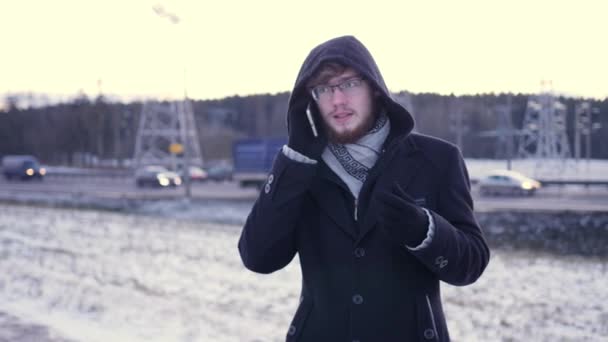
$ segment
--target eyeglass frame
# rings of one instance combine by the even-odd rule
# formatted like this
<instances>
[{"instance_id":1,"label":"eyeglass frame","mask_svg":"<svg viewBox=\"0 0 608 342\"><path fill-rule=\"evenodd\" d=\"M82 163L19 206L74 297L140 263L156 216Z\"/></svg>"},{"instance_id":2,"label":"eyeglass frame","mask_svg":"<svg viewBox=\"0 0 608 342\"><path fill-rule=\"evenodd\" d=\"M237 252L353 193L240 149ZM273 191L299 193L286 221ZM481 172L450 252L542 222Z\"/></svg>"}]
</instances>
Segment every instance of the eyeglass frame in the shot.
<instances>
[{"instance_id":1,"label":"eyeglass frame","mask_svg":"<svg viewBox=\"0 0 608 342\"><path fill-rule=\"evenodd\" d=\"M314 100L318 102L320 101L320 97L316 94L316 90L322 87L330 88L332 97L335 92L336 87L338 89L344 94L348 96L344 91L348 89L356 89L362 86L362 85L366 80L363 76L358 75L349 78L337 84L331 85L323 85L323 84L315 86L310 89L311 95ZM359 83L349 88L344 86L348 83L354 81L358 81Z\"/></svg>"}]
</instances>

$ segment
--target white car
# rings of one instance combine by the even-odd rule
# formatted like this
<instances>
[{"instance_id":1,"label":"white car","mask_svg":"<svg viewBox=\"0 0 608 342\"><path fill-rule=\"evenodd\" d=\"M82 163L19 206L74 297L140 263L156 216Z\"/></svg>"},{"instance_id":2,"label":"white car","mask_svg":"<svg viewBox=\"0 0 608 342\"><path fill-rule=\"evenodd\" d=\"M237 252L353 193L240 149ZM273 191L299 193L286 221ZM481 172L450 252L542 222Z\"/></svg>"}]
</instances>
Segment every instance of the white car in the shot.
<instances>
[{"instance_id":1,"label":"white car","mask_svg":"<svg viewBox=\"0 0 608 342\"><path fill-rule=\"evenodd\" d=\"M509 170L495 170L479 180L479 190L482 195L504 195L527 196L532 196L542 186L540 182L515 171Z\"/></svg>"},{"instance_id":2,"label":"white car","mask_svg":"<svg viewBox=\"0 0 608 342\"><path fill-rule=\"evenodd\" d=\"M208 177L207 172L200 167L198 166L189 166L189 177L190 181L196 181L201 182L206 181ZM180 173L182 177L182 179L185 178L185 173L182 169Z\"/></svg>"}]
</instances>

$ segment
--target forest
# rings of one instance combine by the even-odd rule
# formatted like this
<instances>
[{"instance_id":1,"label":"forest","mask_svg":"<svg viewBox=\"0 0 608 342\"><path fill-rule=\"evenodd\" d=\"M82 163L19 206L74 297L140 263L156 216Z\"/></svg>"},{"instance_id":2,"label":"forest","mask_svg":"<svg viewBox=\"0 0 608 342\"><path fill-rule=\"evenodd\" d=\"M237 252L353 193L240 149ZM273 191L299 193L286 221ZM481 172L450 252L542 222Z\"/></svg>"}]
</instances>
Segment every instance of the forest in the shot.
<instances>
[{"instance_id":1,"label":"forest","mask_svg":"<svg viewBox=\"0 0 608 342\"><path fill-rule=\"evenodd\" d=\"M139 120L141 116L142 102L138 101L128 102L114 101L100 95L92 99L82 94L71 100L53 104L37 105L23 105L24 101L16 94L5 97L4 109L0 109L0 157L9 154L30 154L38 156L44 164L88 167L109 164L118 166L127 165L133 158ZM499 108L510 104L510 123L514 129L520 129L524 121L528 100L533 94L483 94L464 96L401 92L393 95L412 113L416 121L416 131L457 143L467 158L505 158L505 149L501 146L501 140L491 133L499 127ZM231 159L233 140L248 137L283 137L287 133L285 116L289 92L227 97L222 99L202 100L191 99L203 160ZM570 145L570 151L574 151L575 107L586 100L595 110L590 118L594 124L591 136L591 158L608 159L608 144L605 138L608 134L608 99L596 100L560 96L555 98L566 106L566 130ZM582 139L582 157L586 156L585 139Z\"/></svg>"}]
</instances>

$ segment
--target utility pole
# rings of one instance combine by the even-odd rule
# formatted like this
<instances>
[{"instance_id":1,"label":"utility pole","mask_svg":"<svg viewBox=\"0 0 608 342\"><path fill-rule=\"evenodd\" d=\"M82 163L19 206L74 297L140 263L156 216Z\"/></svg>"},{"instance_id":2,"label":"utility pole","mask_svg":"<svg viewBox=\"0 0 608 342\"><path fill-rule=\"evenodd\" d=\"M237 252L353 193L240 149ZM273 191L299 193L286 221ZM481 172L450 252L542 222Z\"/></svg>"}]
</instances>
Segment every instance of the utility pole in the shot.
<instances>
[{"instance_id":1,"label":"utility pole","mask_svg":"<svg viewBox=\"0 0 608 342\"><path fill-rule=\"evenodd\" d=\"M507 101L507 107L505 115L505 120L507 129L510 134L507 135L507 169L510 170L512 169L511 161L512 161L514 146L514 138L512 122L512 98L509 93Z\"/></svg>"},{"instance_id":2,"label":"utility pole","mask_svg":"<svg viewBox=\"0 0 608 342\"><path fill-rule=\"evenodd\" d=\"M514 138L519 135L520 131L513 128L512 119L512 101L511 96L509 93L506 104L495 105L494 108L488 111L496 117L496 129L477 133L477 137L496 138L495 153L495 158L499 159L503 158L506 159L507 167L508 171L512 169L512 159L514 156Z\"/></svg>"},{"instance_id":3,"label":"utility pole","mask_svg":"<svg viewBox=\"0 0 608 342\"><path fill-rule=\"evenodd\" d=\"M594 123L594 115L599 113L599 109L591 106L591 104L587 101L575 105L575 156L577 164L581 156L581 135L585 135L585 156L587 160L587 166L589 167L592 154L592 135L593 131L599 129L602 125L599 123Z\"/></svg>"},{"instance_id":4,"label":"utility pole","mask_svg":"<svg viewBox=\"0 0 608 342\"><path fill-rule=\"evenodd\" d=\"M191 157L200 162L202 168L202 156L200 150L198 137L191 104L188 98L186 80L186 64L184 59L183 66L183 101L177 107L177 114L180 124L179 123L180 134L183 146L183 156L181 165L183 172L185 191L185 196L188 200L191 196L191 190L190 167L192 163ZM160 5L153 6L154 12L160 17L168 20L172 25L180 25L181 19L174 13L168 11ZM185 58L185 38L180 34L178 38L181 42L182 57Z\"/></svg>"},{"instance_id":5,"label":"utility pole","mask_svg":"<svg viewBox=\"0 0 608 342\"><path fill-rule=\"evenodd\" d=\"M173 101L169 103L161 103L153 101L145 102L142 108L137 134L135 150L135 164L136 168L148 165L161 165L176 171L182 170L186 198L191 199L190 167L195 165L202 167L203 163L192 107L188 97L186 86L186 70L184 61L183 74L183 99L179 101ZM166 11L160 6L154 6L153 11L162 18L169 20L171 24L179 24L180 20L178 16ZM184 41L180 36L180 41Z\"/></svg>"},{"instance_id":6,"label":"utility pole","mask_svg":"<svg viewBox=\"0 0 608 342\"><path fill-rule=\"evenodd\" d=\"M496 108L497 114L497 127L496 131L498 140L497 147L497 154L500 154L499 150L504 148L504 156L507 162L507 169L512 170L512 160L514 151L514 136L517 134L513 128L512 119L512 99L510 93L508 96L506 105L501 105Z\"/></svg>"},{"instance_id":7,"label":"utility pole","mask_svg":"<svg viewBox=\"0 0 608 342\"><path fill-rule=\"evenodd\" d=\"M464 116L462 109L461 99L455 98L450 100L449 105L449 115L450 131L455 132L456 145L463 151L463 135L469 132L469 127L465 117Z\"/></svg>"},{"instance_id":8,"label":"utility pole","mask_svg":"<svg viewBox=\"0 0 608 342\"><path fill-rule=\"evenodd\" d=\"M575 149L575 160L578 165L581 155L581 134L583 134L587 126L588 114L589 114L587 110L589 106L588 102L583 102L575 105L575 135L574 139Z\"/></svg>"}]
</instances>

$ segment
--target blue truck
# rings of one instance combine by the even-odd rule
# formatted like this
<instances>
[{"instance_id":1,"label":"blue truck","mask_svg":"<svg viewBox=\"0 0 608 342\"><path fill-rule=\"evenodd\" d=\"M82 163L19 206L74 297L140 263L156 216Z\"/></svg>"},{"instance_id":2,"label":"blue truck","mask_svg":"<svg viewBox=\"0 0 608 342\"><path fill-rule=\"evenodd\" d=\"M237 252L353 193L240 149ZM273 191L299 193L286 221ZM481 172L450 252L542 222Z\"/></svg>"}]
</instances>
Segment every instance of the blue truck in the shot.
<instances>
[{"instance_id":1,"label":"blue truck","mask_svg":"<svg viewBox=\"0 0 608 342\"><path fill-rule=\"evenodd\" d=\"M243 187L253 186L261 188L266 180L276 155L287 142L287 138L248 138L235 141L233 145L233 162L234 168L233 179Z\"/></svg>"}]
</instances>

